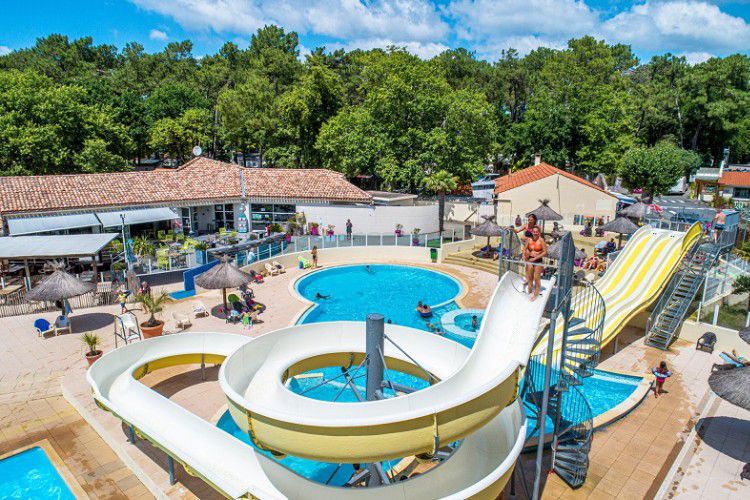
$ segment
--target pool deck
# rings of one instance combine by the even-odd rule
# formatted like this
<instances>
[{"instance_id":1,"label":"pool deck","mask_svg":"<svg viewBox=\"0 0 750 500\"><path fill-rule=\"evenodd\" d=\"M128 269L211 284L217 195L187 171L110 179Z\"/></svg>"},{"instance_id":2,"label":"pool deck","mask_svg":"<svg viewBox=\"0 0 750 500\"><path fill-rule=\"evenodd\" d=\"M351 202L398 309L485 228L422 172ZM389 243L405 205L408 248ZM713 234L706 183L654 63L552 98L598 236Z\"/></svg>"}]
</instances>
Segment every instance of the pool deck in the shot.
<instances>
[{"instance_id":1,"label":"pool deck","mask_svg":"<svg viewBox=\"0 0 750 500\"><path fill-rule=\"evenodd\" d=\"M693 346L680 341L667 353L644 346L634 328L622 335L635 341L601 363L600 369L649 374L650 368L665 358L676 374L666 383L667 394L657 399L651 394L625 418L595 433L588 480L582 488L572 491L554 475L545 476L543 498L653 498L667 478L672 495L684 498L710 498L737 497L748 491L748 482L738 480L742 462L750 461L750 414L710 398L706 380L712 364L718 360L718 356L696 351ZM86 366L78 333L38 340L32 325L37 316L19 316L0 320L0 352L4 363L0 371L0 455L47 438L90 498L219 498L203 481L189 476L177 466L178 484L169 486L165 455L139 440L137 447L127 443L125 432L117 419L94 405L84 378ZM264 322L247 329L213 317L194 320L191 330L240 333L254 337L289 324L307 305L288 292L290 283L309 271L294 268L282 276L267 278L264 284L253 287L258 300L270 306L262 318ZM203 383L194 367L180 367L151 373L142 381L210 422L225 404L216 382L216 369L208 370L208 379ZM492 274L455 266L441 265L434 268L448 272L470 286L469 293L461 299L463 308L483 308L497 279ZM76 311L73 323L75 332L92 331L99 333L104 351L113 350L112 316L120 308L112 306ZM167 305L163 318L170 318L173 311L190 312L192 298ZM220 302L220 291L211 291L197 296L208 308ZM701 433L690 434L699 418L704 418ZM79 411L91 417L96 429L80 416ZM173 321L168 319L165 331L175 332ZM676 459L682 467L682 474L672 468ZM523 497L523 489L518 486L518 498Z\"/></svg>"}]
</instances>

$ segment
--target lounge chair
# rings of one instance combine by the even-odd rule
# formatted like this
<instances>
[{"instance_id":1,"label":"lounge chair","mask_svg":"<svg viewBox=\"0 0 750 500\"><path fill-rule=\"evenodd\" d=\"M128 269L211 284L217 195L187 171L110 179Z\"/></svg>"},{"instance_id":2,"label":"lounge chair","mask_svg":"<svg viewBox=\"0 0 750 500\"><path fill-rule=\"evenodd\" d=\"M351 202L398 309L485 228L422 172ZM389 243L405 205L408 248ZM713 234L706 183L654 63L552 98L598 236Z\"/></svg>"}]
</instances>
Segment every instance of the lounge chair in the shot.
<instances>
[{"instance_id":1,"label":"lounge chair","mask_svg":"<svg viewBox=\"0 0 750 500\"><path fill-rule=\"evenodd\" d=\"M201 301L194 301L192 304L193 311L195 318L202 317L206 317L210 315L209 311Z\"/></svg>"},{"instance_id":2,"label":"lounge chair","mask_svg":"<svg viewBox=\"0 0 750 500\"><path fill-rule=\"evenodd\" d=\"M268 274L272 276L277 275L280 273L279 269L272 265L268 263L264 263L264 267L268 273Z\"/></svg>"},{"instance_id":3,"label":"lounge chair","mask_svg":"<svg viewBox=\"0 0 750 500\"><path fill-rule=\"evenodd\" d=\"M43 337L46 335L51 333L56 335L56 330L54 325L50 324L50 322L43 318L40 318L34 321L34 327L39 337Z\"/></svg>"},{"instance_id":4,"label":"lounge chair","mask_svg":"<svg viewBox=\"0 0 750 500\"><path fill-rule=\"evenodd\" d=\"M240 298L235 294L230 294L229 296L228 294L227 301L231 304L233 304L240 301Z\"/></svg>"},{"instance_id":5,"label":"lounge chair","mask_svg":"<svg viewBox=\"0 0 750 500\"><path fill-rule=\"evenodd\" d=\"M737 368L741 367L750 366L750 361L747 360L739 356L735 356L726 352L722 352L719 356L725 363L721 364L715 363L712 367L712 371L716 371Z\"/></svg>"},{"instance_id":6,"label":"lounge chair","mask_svg":"<svg viewBox=\"0 0 750 500\"><path fill-rule=\"evenodd\" d=\"M279 272L280 273L285 273L286 271L285 267L282 265L277 261L273 261L272 264L272 266L276 268Z\"/></svg>"},{"instance_id":7,"label":"lounge chair","mask_svg":"<svg viewBox=\"0 0 750 500\"><path fill-rule=\"evenodd\" d=\"M114 330L115 334L115 346L117 349L118 338L123 340L125 344L127 344L135 340L142 340L139 324L137 319L133 313L128 312L124 314L120 315L115 318L115 326Z\"/></svg>"},{"instance_id":8,"label":"lounge chair","mask_svg":"<svg viewBox=\"0 0 750 500\"><path fill-rule=\"evenodd\" d=\"M70 320L67 316L59 315L56 319L54 324L55 330L55 334L58 335L64 331L68 333L72 333Z\"/></svg>"},{"instance_id":9,"label":"lounge chair","mask_svg":"<svg viewBox=\"0 0 750 500\"><path fill-rule=\"evenodd\" d=\"M713 352L715 345L717 341L717 337L715 333L711 332L706 332L699 338L696 344L696 350L700 349L711 353Z\"/></svg>"},{"instance_id":10,"label":"lounge chair","mask_svg":"<svg viewBox=\"0 0 750 500\"><path fill-rule=\"evenodd\" d=\"M188 315L182 313L172 312L172 317L175 322L176 327L179 328L185 329L193 325L192 324Z\"/></svg>"}]
</instances>

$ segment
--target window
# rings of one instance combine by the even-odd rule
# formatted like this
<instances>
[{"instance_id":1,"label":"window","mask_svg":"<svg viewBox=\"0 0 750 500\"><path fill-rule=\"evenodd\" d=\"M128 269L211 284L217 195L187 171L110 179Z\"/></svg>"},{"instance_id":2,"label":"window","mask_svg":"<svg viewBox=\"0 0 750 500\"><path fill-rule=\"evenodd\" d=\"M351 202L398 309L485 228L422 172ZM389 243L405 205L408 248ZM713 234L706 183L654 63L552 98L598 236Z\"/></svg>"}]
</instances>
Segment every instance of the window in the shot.
<instances>
[{"instance_id":1,"label":"window","mask_svg":"<svg viewBox=\"0 0 750 500\"><path fill-rule=\"evenodd\" d=\"M214 213L215 225L216 229L224 227L228 230L234 229L234 204L218 204L214 206Z\"/></svg>"},{"instance_id":2,"label":"window","mask_svg":"<svg viewBox=\"0 0 750 500\"><path fill-rule=\"evenodd\" d=\"M735 198L746 199L750 199L750 188L746 188L744 187L742 188L737 187L733 188L733 197Z\"/></svg>"}]
</instances>

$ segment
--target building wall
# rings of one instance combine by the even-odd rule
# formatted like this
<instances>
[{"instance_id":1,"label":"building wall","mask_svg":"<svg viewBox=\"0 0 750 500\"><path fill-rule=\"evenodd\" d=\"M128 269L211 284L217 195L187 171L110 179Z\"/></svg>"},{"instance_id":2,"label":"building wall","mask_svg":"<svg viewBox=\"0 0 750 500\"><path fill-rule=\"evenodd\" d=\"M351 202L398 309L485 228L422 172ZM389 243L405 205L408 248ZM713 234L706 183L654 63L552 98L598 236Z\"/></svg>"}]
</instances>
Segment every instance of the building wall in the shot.
<instances>
[{"instance_id":1,"label":"building wall","mask_svg":"<svg viewBox=\"0 0 750 500\"><path fill-rule=\"evenodd\" d=\"M423 234L438 231L438 207L437 203L429 205L405 206L325 205L297 205L297 210L305 214L307 222L317 222L324 228L329 224L334 224L336 234L344 234L347 219L351 219L353 226L353 232L359 234L367 233L388 234L394 232L396 224L403 224L403 232L410 232L415 228L419 228Z\"/></svg>"},{"instance_id":2,"label":"building wall","mask_svg":"<svg viewBox=\"0 0 750 500\"><path fill-rule=\"evenodd\" d=\"M615 217L617 198L563 176L553 175L543 179L524 185L497 195L498 205L497 204L498 220L502 223L513 220L518 213L523 217L525 213L532 211L540 205L539 199L550 199L549 206L564 217L564 222L570 223L575 215L603 217L611 219Z\"/></svg>"}]
</instances>

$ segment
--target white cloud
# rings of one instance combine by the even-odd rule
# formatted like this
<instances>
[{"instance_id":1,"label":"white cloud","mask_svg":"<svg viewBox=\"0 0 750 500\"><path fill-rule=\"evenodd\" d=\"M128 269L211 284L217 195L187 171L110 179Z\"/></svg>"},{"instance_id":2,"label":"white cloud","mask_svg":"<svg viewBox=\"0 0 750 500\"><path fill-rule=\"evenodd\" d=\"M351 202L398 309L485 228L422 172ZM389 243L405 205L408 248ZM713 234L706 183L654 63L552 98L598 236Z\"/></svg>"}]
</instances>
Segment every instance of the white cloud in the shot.
<instances>
[{"instance_id":1,"label":"white cloud","mask_svg":"<svg viewBox=\"0 0 750 500\"><path fill-rule=\"evenodd\" d=\"M142 8L171 17L186 29L201 30L211 30L218 33L227 32L242 34L251 33L266 24L276 24L303 34L318 34L346 40L356 38L401 38L409 40L430 41L445 37L449 31L448 25L441 17L436 6L428 0L212 0L130 0Z\"/></svg>"},{"instance_id":2,"label":"white cloud","mask_svg":"<svg viewBox=\"0 0 750 500\"><path fill-rule=\"evenodd\" d=\"M0 56L3 56L8 54L12 52L12 49L6 46L0 45Z\"/></svg>"},{"instance_id":3,"label":"white cloud","mask_svg":"<svg viewBox=\"0 0 750 500\"><path fill-rule=\"evenodd\" d=\"M166 33L166 32L156 29L152 29L149 33L149 39L151 40L162 41L166 41L168 37Z\"/></svg>"},{"instance_id":4,"label":"white cloud","mask_svg":"<svg viewBox=\"0 0 750 500\"><path fill-rule=\"evenodd\" d=\"M709 50L722 52L744 50L750 45L750 25L741 18L724 13L718 6L706 2L677 0L679 1L649 2L632 6L629 10L620 13L603 23L602 28L603 32L609 39L632 44L637 50L656 51L666 51L694 53L701 52L705 53Z\"/></svg>"},{"instance_id":5,"label":"white cloud","mask_svg":"<svg viewBox=\"0 0 750 500\"><path fill-rule=\"evenodd\" d=\"M713 54L706 52L690 52L686 53L681 53L677 55L685 57L689 65L693 65L701 63L706 61L714 56Z\"/></svg>"}]
</instances>

